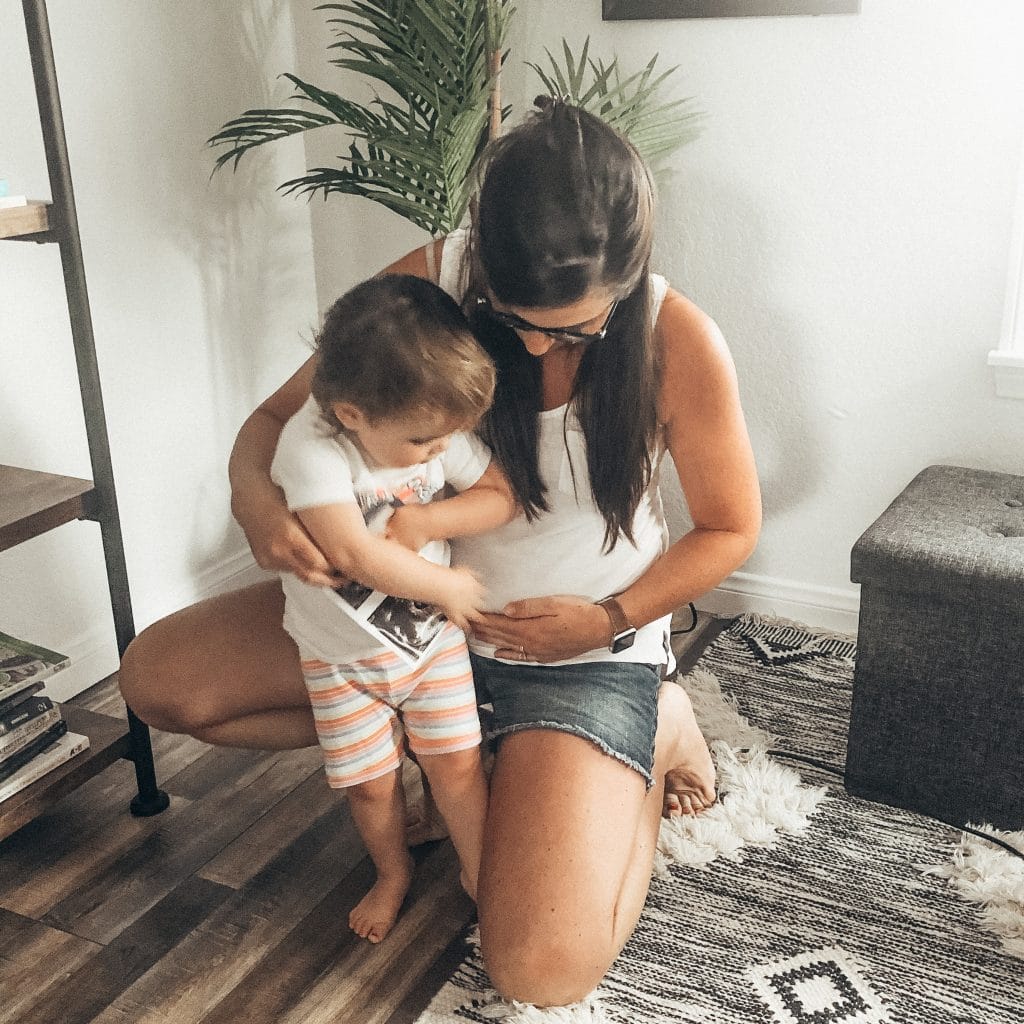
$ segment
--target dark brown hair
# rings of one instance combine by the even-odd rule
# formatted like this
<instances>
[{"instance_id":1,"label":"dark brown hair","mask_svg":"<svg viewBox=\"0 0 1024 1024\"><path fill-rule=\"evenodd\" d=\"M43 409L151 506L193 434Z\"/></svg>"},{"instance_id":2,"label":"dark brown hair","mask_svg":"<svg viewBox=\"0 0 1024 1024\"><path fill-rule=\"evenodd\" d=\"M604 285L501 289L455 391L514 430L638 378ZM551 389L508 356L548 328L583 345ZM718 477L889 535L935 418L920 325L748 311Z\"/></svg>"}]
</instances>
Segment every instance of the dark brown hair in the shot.
<instances>
[{"instance_id":1,"label":"dark brown hair","mask_svg":"<svg viewBox=\"0 0 1024 1024\"><path fill-rule=\"evenodd\" d=\"M605 548L613 548L620 534L632 542L632 518L650 480L657 429L657 366L651 314L650 260L653 237L653 190L648 170L632 145L601 119L565 102L538 99L539 111L488 148L482 167L482 183L468 246L468 291L464 301L479 339L494 361L499 375L494 405L484 418L481 431L503 465L526 515L531 519L549 510L537 464L537 414L541 408L540 363L526 351L516 333L475 312L477 297L489 290L501 303L524 308L551 308L572 304L597 289L620 301L604 339L589 344L581 357L571 400L585 435L591 489L606 524Z\"/></svg>"},{"instance_id":2,"label":"dark brown hair","mask_svg":"<svg viewBox=\"0 0 1024 1024\"><path fill-rule=\"evenodd\" d=\"M373 421L425 410L445 413L467 430L475 426L491 404L495 383L494 364L476 340L458 304L436 285L415 276L397 274L374 277L354 287L329 308L317 338L317 360L311 390L325 420L337 431L342 429L331 408L333 402L349 401Z\"/></svg>"}]
</instances>

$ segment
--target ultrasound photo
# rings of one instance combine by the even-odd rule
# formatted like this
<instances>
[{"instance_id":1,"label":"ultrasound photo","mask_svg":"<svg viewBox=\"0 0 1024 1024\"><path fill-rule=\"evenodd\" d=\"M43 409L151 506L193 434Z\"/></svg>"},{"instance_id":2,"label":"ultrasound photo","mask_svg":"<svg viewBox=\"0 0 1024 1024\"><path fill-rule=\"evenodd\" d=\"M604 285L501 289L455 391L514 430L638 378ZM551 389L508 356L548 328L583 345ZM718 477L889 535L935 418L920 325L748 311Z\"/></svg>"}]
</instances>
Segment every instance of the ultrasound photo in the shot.
<instances>
[{"instance_id":1,"label":"ultrasound photo","mask_svg":"<svg viewBox=\"0 0 1024 1024\"><path fill-rule=\"evenodd\" d=\"M354 608L359 608L374 591L372 587L365 586L355 581L351 581L342 587L335 588L335 593Z\"/></svg>"},{"instance_id":2,"label":"ultrasound photo","mask_svg":"<svg viewBox=\"0 0 1024 1024\"><path fill-rule=\"evenodd\" d=\"M406 650L415 657L421 657L447 621L444 615L432 605L388 596L369 617L368 621L393 644Z\"/></svg>"}]
</instances>

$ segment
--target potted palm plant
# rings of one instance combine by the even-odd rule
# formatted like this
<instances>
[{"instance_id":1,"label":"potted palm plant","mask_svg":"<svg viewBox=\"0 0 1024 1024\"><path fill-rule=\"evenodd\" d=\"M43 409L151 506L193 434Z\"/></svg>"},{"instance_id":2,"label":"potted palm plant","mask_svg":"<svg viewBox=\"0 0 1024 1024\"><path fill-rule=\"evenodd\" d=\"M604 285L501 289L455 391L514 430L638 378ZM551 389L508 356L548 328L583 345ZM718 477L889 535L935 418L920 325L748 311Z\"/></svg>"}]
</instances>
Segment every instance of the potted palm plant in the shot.
<instances>
[{"instance_id":1,"label":"potted palm plant","mask_svg":"<svg viewBox=\"0 0 1024 1024\"><path fill-rule=\"evenodd\" d=\"M356 0L321 5L335 34L331 64L369 79L376 97L365 105L287 74L295 88L292 107L250 110L225 124L208 142L220 150L215 169L236 165L252 149L285 137L330 126L342 126L349 135L348 151L334 166L313 168L280 186L286 193L361 195L390 209L436 237L454 230L464 217L472 188L471 170L489 138L496 136L510 111L500 103L500 73L506 57L505 38L514 10L508 0ZM645 158L655 162L697 135L699 118L688 99L659 102L657 92L676 67L656 74L657 54L644 68L624 76L616 58L608 62L590 57L588 40L577 57L563 40L561 63L547 50L547 65L529 64L550 94L559 95L602 117L627 135Z\"/></svg>"}]
</instances>

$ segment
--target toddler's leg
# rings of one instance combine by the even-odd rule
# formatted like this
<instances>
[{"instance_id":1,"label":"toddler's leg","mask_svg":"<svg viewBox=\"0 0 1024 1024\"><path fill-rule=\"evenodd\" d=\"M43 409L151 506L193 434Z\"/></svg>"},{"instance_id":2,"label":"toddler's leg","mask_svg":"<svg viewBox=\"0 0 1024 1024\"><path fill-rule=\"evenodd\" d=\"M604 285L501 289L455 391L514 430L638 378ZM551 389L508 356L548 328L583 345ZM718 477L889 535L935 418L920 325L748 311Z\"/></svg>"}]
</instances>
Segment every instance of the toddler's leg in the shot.
<instances>
[{"instance_id":1,"label":"toddler's leg","mask_svg":"<svg viewBox=\"0 0 1024 1024\"><path fill-rule=\"evenodd\" d=\"M412 880L413 861L405 841L405 801L399 771L392 771L384 776L347 788L347 794L353 818L377 872L376 883L350 913L349 926L361 937L373 943L381 942L393 926Z\"/></svg>"},{"instance_id":2,"label":"toddler's leg","mask_svg":"<svg viewBox=\"0 0 1024 1024\"><path fill-rule=\"evenodd\" d=\"M481 731L469 657L463 634L452 626L428 665L423 667L413 679L413 688L401 705L406 732L461 861L463 869L463 884L470 896L476 898L487 796L487 783L480 756Z\"/></svg>"},{"instance_id":3,"label":"toddler's leg","mask_svg":"<svg viewBox=\"0 0 1024 1024\"><path fill-rule=\"evenodd\" d=\"M437 805L449 829L450 836L462 866L462 884L474 901L476 896L488 795L488 785L483 769L479 745L472 748L449 753L419 756L420 764L429 782Z\"/></svg>"},{"instance_id":4,"label":"toddler's leg","mask_svg":"<svg viewBox=\"0 0 1024 1024\"><path fill-rule=\"evenodd\" d=\"M376 883L350 914L349 925L357 934L375 943L381 941L394 924L411 881L413 864L405 839L405 802L400 776L402 732L395 710L388 704L390 663L375 658L371 664L335 665L304 657L302 666L324 759L326 778L333 788L346 789L352 816L377 871Z\"/></svg>"}]
</instances>

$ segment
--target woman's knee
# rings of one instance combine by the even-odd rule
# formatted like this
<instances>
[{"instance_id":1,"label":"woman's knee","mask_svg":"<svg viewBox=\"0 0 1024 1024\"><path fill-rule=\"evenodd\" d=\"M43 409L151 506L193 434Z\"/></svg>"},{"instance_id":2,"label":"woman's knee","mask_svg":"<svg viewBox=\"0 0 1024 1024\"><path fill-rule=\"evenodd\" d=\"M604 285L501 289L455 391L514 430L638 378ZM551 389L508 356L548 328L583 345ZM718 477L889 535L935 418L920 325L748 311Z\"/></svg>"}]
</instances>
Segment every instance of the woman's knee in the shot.
<instances>
[{"instance_id":1,"label":"woman's knee","mask_svg":"<svg viewBox=\"0 0 1024 1024\"><path fill-rule=\"evenodd\" d=\"M168 661L154 626L140 633L130 644L122 658L118 675L118 683L125 702L147 725L167 731L183 731L174 713L173 702L167 700L173 692L173 688L166 685L165 676Z\"/></svg>"},{"instance_id":2,"label":"woman's knee","mask_svg":"<svg viewBox=\"0 0 1024 1024\"><path fill-rule=\"evenodd\" d=\"M191 662L187 645L183 646L166 620L161 620L141 632L130 644L122 658L118 675L119 686L125 702L140 719L152 727L167 732L195 734L216 722L216 708L203 698L202 667Z\"/></svg>"},{"instance_id":3,"label":"woman's knee","mask_svg":"<svg viewBox=\"0 0 1024 1024\"><path fill-rule=\"evenodd\" d=\"M204 732L227 721L271 708L309 706L294 644L282 628L283 598L279 583L271 581L203 600L154 623L136 637L123 656L119 678L125 702L149 725L166 731L187 733L206 739Z\"/></svg>"},{"instance_id":4,"label":"woman's knee","mask_svg":"<svg viewBox=\"0 0 1024 1024\"><path fill-rule=\"evenodd\" d=\"M614 958L609 931L608 943L602 943L597 936L568 935L560 932L553 921L537 928L518 921L514 927L502 927L499 934L481 923L481 952L493 985L504 998L541 1006L562 1006L579 1002L595 990L609 969Z\"/></svg>"}]
</instances>

